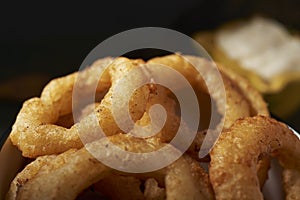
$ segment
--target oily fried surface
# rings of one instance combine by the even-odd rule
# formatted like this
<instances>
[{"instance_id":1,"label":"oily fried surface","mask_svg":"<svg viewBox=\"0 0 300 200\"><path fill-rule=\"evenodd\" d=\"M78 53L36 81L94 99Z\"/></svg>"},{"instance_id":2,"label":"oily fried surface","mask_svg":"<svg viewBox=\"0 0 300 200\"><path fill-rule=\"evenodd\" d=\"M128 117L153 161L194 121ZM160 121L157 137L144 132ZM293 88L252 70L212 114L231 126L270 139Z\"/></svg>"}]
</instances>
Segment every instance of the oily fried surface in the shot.
<instances>
[{"instance_id":1,"label":"oily fried surface","mask_svg":"<svg viewBox=\"0 0 300 200\"><path fill-rule=\"evenodd\" d=\"M249 102L250 106L250 108L251 116L260 115L270 116L269 115L269 113L267 105L262 96L246 79L236 73L232 70L223 66L220 64L218 64L218 67L221 72L226 76L230 78L236 85L239 89L239 90L247 101Z\"/></svg>"},{"instance_id":2,"label":"oily fried surface","mask_svg":"<svg viewBox=\"0 0 300 200\"><path fill-rule=\"evenodd\" d=\"M93 126L88 118L82 123L79 121L72 126L72 93L74 85L82 90L82 98L92 92L90 89L94 83L100 85L95 89L104 96L100 103L95 109L95 113L99 121L99 124L106 135L114 135L122 131L115 121L112 112L113 86L131 70L145 63L141 60L131 60L124 58L120 58L113 60L110 57L96 62L89 68L80 72L71 74L67 76L53 80L45 87L40 98L34 98L25 102L17 118L10 135L13 144L17 145L22 152L24 156L34 158L40 155L54 154L63 152L71 148L78 148L82 147L79 135L86 135L86 131L91 129ZM223 102L218 99L218 91L212 93L212 100L217 101L217 107L222 108L221 104L226 102L225 113L224 128L229 128L238 118L255 115L261 113L266 115L265 106L260 96L251 90L250 86L246 84L236 76L222 69L224 83L226 94L226 101ZM157 63L172 67L184 75L187 79L197 91L201 90L205 92L207 89L205 84L200 75L196 73L195 68L190 64L189 60L196 60L188 56L185 60L181 55L173 55L152 59L147 63ZM134 92L129 105L129 111L134 122L141 118L146 110L147 105L157 102L163 102L166 100L151 100L150 96L151 90L150 85L145 85ZM100 68L109 65L102 78L99 83ZM208 62L200 59L198 63L203 65L203 69L209 68ZM136 73L134 79L143 79L146 75L141 72L140 74ZM113 102L122 105L122 99ZM166 135L166 140L170 140L170 136ZM84 80L83 83L75 80ZM202 97L200 95L199 102ZM73 104L77 104L76 100ZM43 145L47 142L47 146Z\"/></svg>"},{"instance_id":3,"label":"oily fried surface","mask_svg":"<svg viewBox=\"0 0 300 200\"><path fill-rule=\"evenodd\" d=\"M268 116L269 115L266 103L264 101L261 96L249 83L249 82L237 74L219 64L216 67L220 70L225 88L226 96L226 101L219 103L220 104L226 104L225 109L225 122L224 127L228 128L238 119L242 117L253 116L259 114ZM166 56L154 58L148 61L148 63L152 63L161 64L172 68L180 72L190 83L195 90L208 92L206 84L208 84L203 80L203 76L208 69L212 67L213 64L208 62L204 59L200 60L195 58L191 56L182 56L178 54L174 54ZM217 105L220 99L220 95L218 90L214 91L210 91L211 98L217 102ZM202 74L198 72L193 64L197 64ZM214 84L214 81L219 81L216 79L214 80L210 80L209 84Z\"/></svg>"},{"instance_id":4,"label":"oily fried surface","mask_svg":"<svg viewBox=\"0 0 300 200\"><path fill-rule=\"evenodd\" d=\"M83 148L79 150L70 150L57 156L53 155L47 156L41 156L27 166L26 166L24 170L17 175L11 184L11 187L6 198L10 200L17 199L75 199L80 192L91 184L104 177L107 173L110 170L93 157L92 157L90 153Z\"/></svg>"},{"instance_id":5,"label":"oily fried surface","mask_svg":"<svg viewBox=\"0 0 300 200\"><path fill-rule=\"evenodd\" d=\"M216 199L263 199L263 197L259 187L259 181L257 175L256 165L258 161L258 157L262 154L270 154L278 158L284 169L285 189L287 195L287 199L292 199L291 196L295 196L296 192L299 192L299 185L294 185L298 182L294 181L299 179L298 175L300 167L299 155L300 151L300 141L287 126L270 118L262 116L257 116L255 117L242 119L237 121L230 129L222 134L217 142L210 155L211 157L209 172L212 185L216 194ZM294 172L295 178L287 175L287 171Z\"/></svg>"},{"instance_id":6,"label":"oily fried surface","mask_svg":"<svg viewBox=\"0 0 300 200\"><path fill-rule=\"evenodd\" d=\"M260 94L249 84L249 82L232 71L218 64L217 66L220 71L225 89L225 93L226 97L225 102L221 100L222 96L218 90L214 91L210 91L211 100L216 102L218 109L221 109L225 103L225 111L220 110L221 113L225 113L223 129L229 129L235 122L237 120L244 117L254 116L259 114L269 116L267 106ZM198 95L200 91L208 93L208 90L203 76L211 64L208 63L203 60L198 60L191 56L186 56L186 57L176 54L152 59L148 63L159 63L173 68L183 74L193 87ZM192 153L192 156L197 159L198 158L198 154L205 136L198 133L188 152ZM262 186L267 177L267 172L269 168L269 161L267 157L261 162L259 162L258 169L259 178ZM208 84L216 85L215 81L218 81L214 75ZM196 64L201 67L199 69L204 74L199 74L199 73L192 64ZM207 105L202 108L200 104L200 110L204 110ZM202 95L198 99L199 103L203 97Z\"/></svg>"},{"instance_id":7,"label":"oily fried surface","mask_svg":"<svg viewBox=\"0 0 300 200\"><path fill-rule=\"evenodd\" d=\"M78 194L84 189L103 178L104 178L111 169L107 167L100 162L84 148L77 150L70 150L58 155L42 156L38 158L27 166L25 168L22 172L17 175L12 183L7 199L75 199ZM152 144L154 143L149 143L144 140L138 139L120 134L111 137L110 139L121 148L130 150L136 152L143 152L155 149L157 147ZM89 148L96 149L100 146L103 146L107 145L107 141L101 140L89 144Z\"/></svg>"},{"instance_id":8,"label":"oily fried surface","mask_svg":"<svg viewBox=\"0 0 300 200\"><path fill-rule=\"evenodd\" d=\"M216 84L220 80L215 76L209 76L212 63L197 57L176 54L152 59L148 63L168 66L180 72L192 86L200 103L201 117L198 130L191 130L188 122L181 117L179 101L174 93L187 90L179 84L175 87L175 91L156 83L149 73L149 66L144 61L121 58L114 59L108 58L97 61L90 67L82 71L52 81L45 88L40 98L33 98L25 102L18 116L10 137L13 143L18 146L25 157L36 158L18 174L11 184L7 199L75 199L80 193L80 200L86 191L99 193L111 199L232 199L262 198L260 190L267 178L270 155L278 157L284 168L284 183L288 198L297 197L299 178L298 163L293 162L289 155L296 159L296 152L292 153L288 144L298 151L295 145L298 141L290 133L285 126L269 118L266 106L260 95L244 80L219 66L221 80L224 85L225 97L217 88L209 92L206 84ZM220 138L210 154L200 159L199 152L207 135L212 133L209 129L212 105L216 106L220 118L214 128L224 124ZM136 172L121 170L128 166L148 168L168 161L173 155L181 155L174 162L150 172ZM122 129L116 122L116 117L126 122L123 108L128 106L127 110L134 124L130 124L129 131ZM162 117L157 113L151 113L152 107L158 104L165 109L166 117L165 124L160 128ZM139 81L152 80L128 94L128 90ZM158 151L158 158L147 166L143 165L149 158L151 153ZM95 98L92 102L79 100L96 91ZM192 67L196 62L204 73L204 78ZM75 85L83 92L74 95L72 100L72 89ZM182 146L188 139L192 143L186 151ZM99 81L100 68L104 66L108 66ZM210 165L209 173L200 166ZM99 136L99 125L106 135ZM177 135L180 122L183 134ZM191 134L197 132L195 138L187 139ZM131 74L132 70L143 66L142 70L138 70ZM125 95L116 97L116 90ZM172 143L176 135L180 142ZM116 161L118 166L111 165L111 161ZM165 147L169 147L168 151L159 151ZM124 77L121 87L116 87ZM166 79L174 78L165 73ZM114 111L113 105L120 106ZM119 154L120 150L126 154ZM77 118L73 119L73 113ZM265 116L255 116L260 114Z\"/></svg>"},{"instance_id":9,"label":"oily fried surface","mask_svg":"<svg viewBox=\"0 0 300 200\"><path fill-rule=\"evenodd\" d=\"M94 157L84 147L78 150L73 149L58 155L42 156L38 158L27 166L23 171L19 173L11 184L12 185L6 199L75 199L78 194L86 188L97 182L100 185L107 183L106 188L101 187L101 191L116 199L122 194L129 195L129 191L125 194L126 186L119 194L114 194L112 191L108 192L107 186L111 184L115 187L120 187L124 183L132 183L126 189L133 187L136 191L140 182L133 173L131 177L123 177L119 175L110 176L112 170L101 163ZM200 171L190 167L187 161L182 157L166 168L161 170L161 174L165 174L165 185L167 193L167 199L173 199L178 197L193 197L197 199L206 199L206 188L198 187L204 179L199 177L209 178L205 174ZM109 137L110 141L122 148L134 152L146 152L157 149L161 144L154 141L148 142L143 139L139 139L128 135L120 134ZM89 144L89 149L94 149L108 144L106 140L100 140ZM141 199L139 193L135 193L136 196L129 196L134 199ZM107 160L114 152L107 152ZM162 195L160 191L156 191L158 198ZM129 162L125 157L123 162ZM150 192L148 187L147 191Z\"/></svg>"},{"instance_id":10,"label":"oily fried surface","mask_svg":"<svg viewBox=\"0 0 300 200\"><path fill-rule=\"evenodd\" d=\"M133 68L137 67L142 61L131 60L124 58L118 58L112 63L112 59L107 58L97 62L86 70L80 73L76 73L51 81L45 88L40 98L33 98L26 101L21 109L13 126L10 136L11 141L22 151L23 156L34 158L40 155L55 154L63 152L71 148L78 148L82 147L82 143L79 134L85 134L84 131L89 131L92 124L79 122L69 128L64 127L56 124L60 117L72 113L72 89L78 76L81 78L89 75L93 77L86 80L77 87L82 87L84 92L80 95L88 95L83 93L89 93L84 89L93 84L97 84L99 77L94 74L97 67L104 67L108 65L111 83L107 84L100 81L104 88L97 88L101 91L111 84ZM99 123L103 130L107 135L113 135L121 131L115 122L111 113L112 97L113 90L111 87L102 100L100 105L96 109L96 113ZM132 98L138 103L134 104L130 104L130 114L135 121L141 117L145 111L149 92L148 86L146 85L135 92ZM136 78L143 78L143 74L138 74L141 76Z\"/></svg>"}]
</instances>

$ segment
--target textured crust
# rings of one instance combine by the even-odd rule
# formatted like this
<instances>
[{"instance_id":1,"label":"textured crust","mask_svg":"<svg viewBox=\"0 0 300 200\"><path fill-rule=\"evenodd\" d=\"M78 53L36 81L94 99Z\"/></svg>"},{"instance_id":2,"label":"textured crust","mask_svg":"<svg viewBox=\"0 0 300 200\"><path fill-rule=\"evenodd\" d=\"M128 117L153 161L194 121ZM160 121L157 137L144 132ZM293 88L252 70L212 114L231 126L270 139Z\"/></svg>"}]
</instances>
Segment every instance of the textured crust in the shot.
<instances>
[{"instance_id":1,"label":"textured crust","mask_svg":"<svg viewBox=\"0 0 300 200\"><path fill-rule=\"evenodd\" d=\"M78 194L86 188L96 182L105 177L111 169L102 164L84 148L77 150L69 150L59 155L41 156L27 166L26 166L24 170L17 175L13 181L7 198L8 200L19 199L67 199L75 199ZM127 135L119 134L110 137L110 141L122 148L134 152L145 152L154 150L159 147L158 143L148 142L144 140L131 137ZM96 149L100 146L106 146L108 141L102 140L88 144L89 149ZM106 155L110 156L113 152L111 152Z\"/></svg>"},{"instance_id":2,"label":"textured crust","mask_svg":"<svg viewBox=\"0 0 300 200\"><path fill-rule=\"evenodd\" d=\"M201 194L206 198L203 199L211 200L215 199L214 194L214 192L210 182L209 177L207 173L200 165L200 163L193 159L188 155L187 154L183 156L189 165L191 173L196 183L200 189Z\"/></svg>"},{"instance_id":3,"label":"textured crust","mask_svg":"<svg viewBox=\"0 0 300 200\"><path fill-rule=\"evenodd\" d=\"M219 108L225 103L225 115L223 129L228 129L240 118L258 115L262 115L269 116L267 105L258 91L253 88L247 80L230 70L217 63L217 66L222 76L223 82L225 88L226 100L225 102L216 101L216 99L220 100L220 94L214 92L210 94L212 100L215 100ZM151 59L148 63L159 63L173 68L183 74L193 87L195 91L203 91L209 93L203 79L196 69L192 65L192 63L197 63L201 67L202 73L206 71L205 67L210 68L212 64L203 59L199 60L195 60L195 58L190 56L182 56L177 54ZM270 165L268 158L263 158L258 165L258 175L260 179L261 187L267 178L267 173ZM199 151L205 136L203 133L198 133L193 143L188 151L197 160ZM214 84L213 81L218 81L213 79L210 84ZM202 99L198 99L200 103Z\"/></svg>"},{"instance_id":4,"label":"textured crust","mask_svg":"<svg viewBox=\"0 0 300 200\"><path fill-rule=\"evenodd\" d=\"M257 116L255 117L242 119L237 121L230 129L222 134L211 153L211 161L209 171L210 179L216 195L216 199L264 199L259 188L259 183L256 166L260 155L265 154L269 154L278 158L284 169L284 184L287 195L286 199L300 198L295 194L299 194L300 190L299 178L300 162L299 158L300 152L300 141L287 126L273 119L263 116ZM294 176L288 176L291 172Z\"/></svg>"},{"instance_id":5,"label":"textured crust","mask_svg":"<svg viewBox=\"0 0 300 200\"><path fill-rule=\"evenodd\" d=\"M29 157L34 158L40 155L54 154L63 152L71 148L78 148L83 147L78 134L85 135L85 131L91 129L92 124L79 122L71 127L72 99L72 92L76 79L85 79L84 84L80 82L76 87L81 88L83 92L82 96L92 92L90 88L97 80L95 74L100 73L99 68L109 65L108 71L104 73L103 78L100 82L101 87L97 87L97 92L102 93L108 90L100 104L96 107L95 112L99 120L99 124L106 135L113 135L123 131L115 123L111 110L113 89L108 87L112 85L134 67L144 63L142 60L131 60L124 58L119 58L114 61L110 58L106 58L97 62L89 68L81 72L72 74L65 77L56 79L50 82L44 89L40 98L33 98L25 102L17 118L10 136L12 142L19 147L25 157ZM226 94L226 104L224 128L229 128L238 118L260 114L268 115L266 105L259 94L245 81L233 73L220 67L223 77ZM189 62L177 54L153 59L147 63L158 63L173 67L185 76L195 88L205 90L205 85L199 76L195 76L194 69ZM133 119L135 121L141 118L145 111L150 93L150 89L147 85L138 90L133 95L134 103L130 103L130 112ZM206 66L208 62L203 60L203 65ZM90 122L87 116L86 122ZM60 124L67 124L65 127ZM74 103L76 108L76 102L72 102Z\"/></svg>"},{"instance_id":6,"label":"textured crust","mask_svg":"<svg viewBox=\"0 0 300 200\"><path fill-rule=\"evenodd\" d=\"M7 196L7 200L24 199L32 199L30 200L39 199L75 199L77 195L89 185L104 177L109 169L92 157L89 152L84 149L78 150L70 150L57 156L53 155L40 157L31 163L21 172L17 175L11 184L10 190Z\"/></svg>"},{"instance_id":7,"label":"textured crust","mask_svg":"<svg viewBox=\"0 0 300 200\"><path fill-rule=\"evenodd\" d=\"M97 88L98 92L106 91L108 87L133 68L144 62L137 60L131 60L124 58L119 58L113 61L110 57L97 62L89 68L81 72L81 74L77 73L72 74L65 77L56 79L50 82L45 88L40 98L33 98L25 102L17 117L10 136L12 143L17 146L22 152L23 156L33 158L42 155L61 153L71 148L78 148L82 147L82 143L80 139L79 134L85 135L84 131L89 131L92 125L88 123L77 123L70 128L66 128L55 124L61 116L72 113L72 92L77 76L81 79L88 77L94 77L85 79L82 84L79 80L77 87L81 88L84 94L80 95L85 95L91 91L85 89L98 82L95 70L99 72L99 68L109 65L109 72L112 82L107 82L106 78L99 83L102 87ZM96 108L95 112L99 120L99 122L103 130L107 135L111 135L122 132L115 122L111 113L112 89L111 88L105 96L100 105ZM149 90L148 86L144 86L134 93L133 97L137 103L131 104L130 113L135 121L143 116L149 94ZM87 118L84 122L91 122Z\"/></svg>"},{"instance_id":8,"label":"textured crust","mask_svg":"<svg viewBox=\"0 0 300 200\"><path fill-rule=\"evenodd\" d=\"M78 194L86 188L97 182L101 185L101 180L112 184L125 183L135 184L127 187L129 188L134 187L136 191L140 181L134 178L118 178L113 180L105 177L112 173L112 169L105 166L96 159L84 148L78 150L72 149L59 155L41 156L25 167L25 169L17 175L11 184L10 190L7 196L7 200L24 199L29 199L33 200L38 199L75 199ZM182 157L169 166L159 171L165 178L165 184L167 195L167 199L180 199L190 197L193 199L212 199L207 197L207 195L213 195L203 186L207 186L208 177L200 167L195 164L189 165L193 160L188 162ZM142 153L156 150L163 145L157 140L148 141L123 134L119 134L109 137L110 141L117 145L122 149L138 153ZM107 140L100 140L88 144L89 149L93 149L108 145ZM107 152L107 160L115 152ZM116 194L110 193L115 200L120 194ZM137 193L135 197L138 199L142 196ZM128 162L125 157L123 162ZM113 183L112 181L118 181ZM130 175L135 176L135 174Z\"/></svg>"},{"instance_id":9,"label":"textured crust","mask_svg":"<svg viewBox=\"0 0 300 200\"><path fill-rule=\"evenodd\" d=\"M176 161L167 168L168 169L166 175L165 179L167 198L168 200L183 199L214 199L212 191L208 188L208 177L204 170L195 164L191 165L192 161L188 162L185 158L182 157Z\"/></svg>"},{"instance_id":10,"label":"textured crust","mask_svg":"<svg viewBox=\"0 0 300 200\"><path fill-rule=\"evenodd\" d=\"M115 60L108 58L96 62L84 71L51 81L45 88L40 98L33 98L25 102L18 116L11 135L11 139L22 151L24 156L36 158L33 162L26 166L23 171L18 174L12 183L7 199L75 199L77 195L90 186L98 182L95 187L113 199L180 199L215 199L215 191L218 198L223 185L219 183L222 178L230 181L230 177L225 173L228 168L214 169L217 162L227 155L231 156L229 146L218 147L229 133L241 126L245 127L245 132L259 129L262 125L255 123L265 121L269 122L269 118L261 116L252 118L246 118L247 123L243 123L239 118L254 116L258 114L268 115L266 105L260 95L244 80L219 66L225 87L226 99L217 101L221 94L216 90L210 97L215 100L218 108L226 103L225 112L224 132L211 155L214 159L211 163L211 169L217 173L209 176L200 166L199 162L210 162L209 157L199 159L198 154L206 133L205 131L199 131L191 146L185 154L176 161L165 168L147 174L134 174L118 172L102 164L88 152L93 152L94 156L109 160L115 158L124 163L130 163L137 166L141 160L136 161L126 156L120 158L115 151L108 148L113 144L127 151L139 153L152 152L168 144L176 134L181 119L178 112L180 106L171 92L167 89L154 83L145 85L134 91L129 103L129 113L137 125L145 126L151 123L149 110L152 105L159 104L165 108L167 115L165 126L155 135L148 138L147 134L155 132L151 129L141 131L133 128L128 134L124 134L115 122L112 115L113 93L114 85L132 69L144 64L143 60L130 60L122 57ZM196 92L209 93L202 78L188 62L199 62L204 71L208 72L210 62L190 56L184 57L176 54L150 60L149 63L160 63L174 68L184 75L192 85ZM72 92L76 79L85 80L77 85L84 93L77 94L78 99L94 91L90 88L97 80L95 74L99 73L99 67L109 65L103 75L97 88L96 102L86 102L82 105L78 102L72 102ZM254 179L258 192L266 179L269 166L269 158L262 153L253 163ZM292 170L285 170L285 176L284 180L287 190L291 196L295 196L299 189L294 189L298 179L293 179L292 175L299 173ZM101 127L109 140L97 137L97 130L98 124L93 124L93 113L97 116ZM73 125L72 112L72 104L79 116L79 121ZM169 158L171 153L180 152L174 146L174 151L162 152L163 158ZM130 78L139 79L149 75L141 69L141 74ZM80 139L86 135L90 137L85 143L85 148ZM190 133L187 123L183 122L185 133ZM237 138L232 137L229 144L234 147ZM133 196L129 196L128 190L135 191ZM217 79L211 78L210 83L216 83ZM142 160L147 159L147 154L142 154ZM251 151L243 148L240 153ZM121 99L117 103L124 103ZM279 129L276 124L274 130ZM198 96L200 102L202 96Z\"/></svg>"},{"instance_id":11,"label":"textured crust","mask_svg":"<svg viewBox=\"0 0 300 200\"><path fill-rule=\"evenodd\" d=\"M249 103L251 107L251 116L260 115L270 116L269 115L269 113L267 105L262 96L246 79L234 72L230 69L222 66L221 64L218 64L218 68L219 68L221 72L231 79L237 86L243 95L244 97Z\"/></svg>"},{"instance_id":12,"label":"textured crust","mask_svg":"<svg viewBox=\"0 0 300 200\"><path fill-rule=\"evenodd\" d=\"M238 119L242 117L253 116L260 114L268 116L269 114L266 104L261 95L252 87L248 81L232 71L226 68L221 65L217 64L218 69L219 69L222 76L226 94L226 101L225 114L226 112L224 128L228 128ZM209 67L209 62L204 59L200 59L202 63L195 61L195 58L188 56L182 56L178 54L173 54L166 56L162 57L154 58L148 61L148 63L156 63L168 66L173 68L183 74L193 87L195 90L199 90L208 92L205 84L203 79L196 70L191 63L196 62L200 64L202 68L201 69L205 73L205 67ZM218 94L210 94L213 99L219 97Z\"/></svg>"}]
</instances>

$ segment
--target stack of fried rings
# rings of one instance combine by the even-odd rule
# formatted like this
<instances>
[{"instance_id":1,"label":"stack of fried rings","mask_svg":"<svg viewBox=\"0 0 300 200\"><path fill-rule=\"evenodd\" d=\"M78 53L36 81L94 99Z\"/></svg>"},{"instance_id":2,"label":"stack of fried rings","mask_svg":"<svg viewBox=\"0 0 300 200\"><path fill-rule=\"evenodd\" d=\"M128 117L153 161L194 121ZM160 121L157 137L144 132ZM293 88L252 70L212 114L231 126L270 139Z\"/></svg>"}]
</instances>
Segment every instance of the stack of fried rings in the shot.
<instances>
[{"instance_id":1,"label":"stack of fried rings","mask_svg":"<svg viewBox=\"0 0 300 200\"><path fill-rule=\"evenodd\" d=\"M141 60L131 60L124 58L105 58L95 62L92 66L82 71L51 81L44 89L40 98L33 98L25 102L17 118L10 136L11 141L22 151L23 156L35 159L20 172L11 184L7 199L74 199L85 189L92 185L111 199L214 199L247 198L262 199L260 189L266 180L269 163L268 154L277 156L285 168L284 175L285 188L288 198L293 198L299 190L299 163L295 157L299 154L299 141L286 126L269 118L266 105L259 94L243 79L219 65L225 87L226 95L226 112L223 133L210 155L211 160L208 174L200 167L199 162L209 162L196 157L206 130L200 130L191 146L183 156L171 165L157 171L147 174L126 174L109 168L99 162L84 148L79 136L78 130L86 130L92 133L87 118L91 112L96 113L99 120L99 124L112 142L127 151L140 152L154 151L169 142L177 128L176 101L172 99L165 88L158 86L146 85L138 89L133 95L132 100L137 103L131 104L129 111L133 120L141 124L148 122L147 109L151 104L160 103L167 109L168 117L165 126L160 133L151 138L136 138L122 132L114 121L111 110L112 85L132 69L146 63ZM194 69L181 55L174 54L149 60L148 63L157 63L169 66L183 74L196 91L207 92ZM84 109L80 104L77 111L82 113L81 120L75 124L72 120L72 90L79 73L86 80L81 84L83 96L95 91L89 90L94 83L99 84L96 91L99 103L87 102ZM90 149L100 145L110 145L99 139L88 144ZM104 66L108 66L99 82L99 70ZM123 189L124 183L128 188ZM249 146L256 144L256 148ZM291 178L294 174L298 178ZM292 153L289 157L286 152ZM245 190L252 191L247 194Z\"/></svg>"}]
</instances>

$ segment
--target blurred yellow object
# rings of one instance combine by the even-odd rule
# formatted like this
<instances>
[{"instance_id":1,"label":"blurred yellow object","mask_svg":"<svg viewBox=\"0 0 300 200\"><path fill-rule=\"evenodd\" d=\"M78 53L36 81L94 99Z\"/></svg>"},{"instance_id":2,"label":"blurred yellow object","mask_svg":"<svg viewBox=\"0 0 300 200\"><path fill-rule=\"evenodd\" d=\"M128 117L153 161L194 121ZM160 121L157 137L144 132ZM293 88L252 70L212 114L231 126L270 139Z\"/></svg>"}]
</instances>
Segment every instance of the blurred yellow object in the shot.
<instances>
[{"instance_id":1,"label":"blurred yellow object","mask_svg":"<svg viewBox=\"0 0 300 200\"><path fill-rule=\"evenodd\" d=\"M269 104L270 111L276 115L284 119L288 117L300 107L300 96L298 93L300 90L300 55L300 51L296 51L300 48L300 40L296 36L292 35L280 24L272 20L260 18L255 18L250 21L238 21L227 24L216 31L199 32L194 35L194 38L208 51L215 61L219 62L227 67L232 69L241 75L247 78L252 85L262 93ZM223 41L227 39L229 41Z\"/></svg>"}]
</instances>

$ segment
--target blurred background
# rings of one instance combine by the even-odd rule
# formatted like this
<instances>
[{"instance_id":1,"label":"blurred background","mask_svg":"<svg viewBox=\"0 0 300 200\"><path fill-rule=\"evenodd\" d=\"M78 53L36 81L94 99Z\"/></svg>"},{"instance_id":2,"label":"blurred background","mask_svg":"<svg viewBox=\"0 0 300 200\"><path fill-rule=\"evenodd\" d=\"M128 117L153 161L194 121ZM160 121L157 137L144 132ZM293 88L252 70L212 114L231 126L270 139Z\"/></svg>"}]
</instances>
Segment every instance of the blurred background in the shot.
<instances>
[{"instance_id":1,"label":"blurred background","mask_svg":"<svg viewBox=\"0 0 300 200\"><path fill-rule=\"evenodd\" d=\"M225 1L209 0L194 0L176 1L172 0L158 1L144 1L132 0L130 1L103 1L89 2L55 3L20 1L21 2L10 1L2 2L0 10L0 65L1 69L0 78L0 134L4 134L11 126L24 100L34 96L38 96L47 82L53 78L65 75L71 72L77 71L83 60L92 49L102 41L115 34L133 28L148 26L156 26L174 29L191 36L195 32L203 30L211 30L231 20L248 17L258 14L276 19L292 30L300 31L300 1L296 0L285 1L281 0L274 1L268 0L264 1L256 0L251 1L241 0L229 0ZM300 127L300 112L298 108L292 115L285 118L286 122L299 131Z\"/></svg>"}]
</instances>

